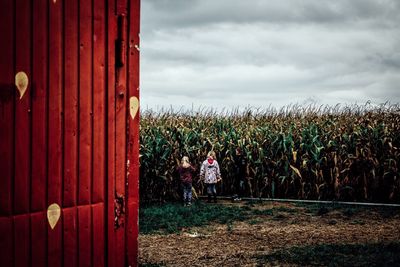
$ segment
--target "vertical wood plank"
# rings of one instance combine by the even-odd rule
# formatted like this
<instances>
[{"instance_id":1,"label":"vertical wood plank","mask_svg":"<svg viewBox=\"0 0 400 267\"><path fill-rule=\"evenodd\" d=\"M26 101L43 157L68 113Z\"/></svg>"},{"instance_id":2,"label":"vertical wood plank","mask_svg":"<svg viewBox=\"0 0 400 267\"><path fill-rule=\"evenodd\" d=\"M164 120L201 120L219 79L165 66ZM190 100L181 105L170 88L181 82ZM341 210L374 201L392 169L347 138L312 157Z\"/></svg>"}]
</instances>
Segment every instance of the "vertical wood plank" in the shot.
<instances>
[{"instance_id":1,"label":"vertical wood plank","mask_svg":"<svg viewBox=\"0 0 400 267\"><path fill-rule=\"evenodd\" d=\"M16 102L15 113L15 173L14 212L18 214L26 212L29 212L30 186L30 114L31 110L30 101L32 77L30 64L31 56L31 7L29 1L17 0L16 3L16 72L24 71L28 77L29 83L25 93L21 100L18 93Z\"/></svg>"},{"instance_id":2,"label":"vertical wood plank","mask_svg":"<svg viewBox=\"0 0 400 267\"><path fill-rule=\"evenodd\" d=\"M78 207L78 233L79 241L78 239L79 245L79 267L88 267L92 266L91 259L91 209L89 205L87 205Z\"/></svg>"},{"instance_id":3,"label":"vertical wood plank","mask_svg":"<svg viewBox=\"0 0 400 267\"><path fill-rule=\"evenodd\" d=\"M14 13L13 0L0 1L0 30L2 39L0 43L0 120L2 125L0 128L0 173L2 174L0 177L0 215L8 215L12 214L12 187L13 167L14 155L13 151L14 135L14 129L13 125L14 115L14 97L17 92L16 92L14 80L14 62L13 58L14 50Z\"/></svg>"},{"instance_id":4,"label":"vertical wood plank","mask_svg":"<svg viewBox=\"0 0 400 267\"><path fill-rule=\"evenodd\" d=\"M46 266L47 262L46 251L46 244L47 230L46 226L47 222L46 212L31 213L31 241L30 245L32 252L31 251L32 263L32 267L41 267Z\"/></svg>"},{"instance_id":5,"label":"vertical wood plank","mask_svg":"<svg viewBox=\"0 0 400 267\"><path fill-rule=\"evenodd\" d=\"M71 208L65 208L63 211L63 217L64 225L63 223L64 228L63 232L64 240L63 238L64 260L64 266L72 267L77 266L78 262L78 255L77 246L78 248L77 239L77 211L75 207Z\"/></svg>"},{"instance_id":6,"label":"vertical wood plank","mask_svg":"<svg viewBox=\"0 0 400 267\"><path fill-rule=\"evenodd\" d=\"M93 53L93 132L93 188L92 203L96 203L104 201L105 164L105 102L105 23L105 2L101 0L99 1L94 1L94 12L93 16L94 24Z\"/></svg>"},{"instance_id":7,"label":"vertical wood plank","mask_svg":"<svg viewBox=\"0 0 400 267\"><path fill-rule=\"evenodd\" d=\"M65 24L64 41L65 48L64 55L64 77L65 81L64 98L64 110L65 114L64 129L64 145L66 149L64 151L64 181L63 202L64 207L70 207L76 205L77 193L77 181L78 143L78 58L78 4L77 0L72 0L68 1L65 1L65 11L64 26Z\"/></svg>"},{"instance_id":8,"label":"vertical wood plank","mask_svg":"<svg viewBox=\"0 0 400 267\"><path fill-rule=\"evenodd\" d=\"M114 227L114 209L115 187L115 118L115 42L117 29L115 11L115 0L109 0L107 7L107 83L107 151L106 155L107 169L107 226L106 224L107 232L107 266L116 266L116 254L115 243L116 243Z\"/></svg>"},{"instance_id":9,"label":"vertical wood plank","mask_svg":"<svg viewBox=\"0 0 400 267\"><path fill-rule=\"evenodd\" d=\"M47 0L39 0L33 2L33 62L32 109L32 170L31 193L31 207L32 211L44 210L46 205L46 162L47 144L46 137L47 83L47 29Z\"/></svg>"},{"instance_id":10,"label":"vertical wood plank","mask_svg":"<svg viewBox=\"0 0 400 267\"><path fill-rule=\"evenodd\" d=\"M127 99L128 98L127 91L127 69L126 65L120 66L116 69L116 93L117 97L116 104L116 134L115 138L116 146L116 156L115 160L116 172L115 182L116 194L119 196L123 196L125 201L124 205L126 208L126 194L125 190L126 168L126 137L127 139L126 127ZM125 224L116 230L116 244L115 248L116 252L116 266L125 266L125 255L126 243L125 236L126 226ZM120 34L119 39L123 39L126 43L127 37L127 23L120 23L122 21L119 21L119 30ZM119 19L126 19L125 12L121 11L127 9L122 5L126 4L126 0L117 0L117 7L121 13L118 13ZM121 55L126 59L127 54Z\"/></svg>"},{"instance_id":11,"label":"vertical wood plank","mask_svg":"<svg viewBox=\"0 0 400 267\"><path fill-rule=\"evenodd\" d=\"M93 266L105 266L105 260L104 262L105 257L104 244L105 240L104 217L104 211L105 205L102 203L92 205L92 210L93 218L92 216L93 236L93 251L92 249Z\"/></svg>"},{"instance_id":12,"label":"vertical wood plank","mask_svg":"<svg viewBox=\"0 0 400 267\"><path fill-rule=\"evenodd\" d=\"M80 205L90 203L91 183L91 170L92 165L91 160L92 132L92 124L91 120L92 112L92 71L91 67L92 43L92 22L91 18L92 6L91 8L92 1L80 1L79 16L79 38L80 42L79 57L79 140L79 194L78 196Z\"/></svg>"},{"instance_id":13,"label":"vertical wood plank","mask_svg":"<svg viewBox=\"0 0 400 267\"><path fill-rule=\"evenodd\" d=\"M13 253L13 225L12 218L8 217L0 217L0 257L2 265L3 266L12 266L14 261L13 258L14 254Z\"/></svg>"},{"instance_id":14,"label":"vertical wood plank","mask_svg":"<svg viewBox=\"0 0 400 267\"><path fill-rule=\"evenodd\" d=\"M29 260L30 238L30 231L29 227L30 222L29 219L29 215L19 215L14 217L14 251L15 267L22 267L29 266Z\"/></svg>"},{"instance_id":15,"label":"vertical wood plank","mask_svg":"<svg viewBox=\"0 0 400 267\"><path fill-rule=\"evenodd\" d=\"M49 74L49 91L48 138L48 182L47 186L48 190L48 204L57 203L61 206L62 178L62 88L62 1L51 1L49 4L49 64L48 68ZM48 225L48 266L62 266L62 220L61 218L53 230Z\"/></svg>"},{"instance_id":16,"label":"vertical wood plank","mask_svg":"<svg viewBox=\"0 0 400 267\"><path fill-rule=\"evenodd\" d=\"M117 0L117 11L116 9L117 14L120 14L127 15L128 7L128 1L130 0Z\"/></svg>"},{"instance_id":17,"label":"vertical wood plank","mask_svg":"<svg viewBox=\"0 0 400 267\"><path fill-rule=\"evenodd\" d=\"M128 261L127 265L136 266L138 255L138 219L139 197L139 108L136 113L130 116L128 122L129 131L128 136L128 159L130 163L129 168L127 202L127 257ZM139 100L139 51L140 11L140 0L130 0L129 19L129 42L128 65L128 78L129 97L135 97Z\"/></svg>"}]
</instances>

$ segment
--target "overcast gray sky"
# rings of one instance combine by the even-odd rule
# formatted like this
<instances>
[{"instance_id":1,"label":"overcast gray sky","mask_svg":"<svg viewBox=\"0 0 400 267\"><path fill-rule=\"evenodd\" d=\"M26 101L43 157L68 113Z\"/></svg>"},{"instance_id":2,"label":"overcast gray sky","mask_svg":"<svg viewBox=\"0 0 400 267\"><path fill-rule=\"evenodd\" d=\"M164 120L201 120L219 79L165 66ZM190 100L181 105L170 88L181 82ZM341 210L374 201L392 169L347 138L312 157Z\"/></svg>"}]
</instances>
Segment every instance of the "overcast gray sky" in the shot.
<instances>
[{"instance_id":1,"label":"overcast gray sky","mask_svg":"<svg viewBox=\"0 0 400 267\"><path fill-rule=\"evenodd\" d=\"M278 108L291 104L363 104L369 100L375 105L388 101L395 103L400 102L400 0L394 0L253 0L141 0L141 109L151 108L156 110L162 107L210 107L218 109L249 106L263 108L271 106Z\"/></svg>"}]
</instances>

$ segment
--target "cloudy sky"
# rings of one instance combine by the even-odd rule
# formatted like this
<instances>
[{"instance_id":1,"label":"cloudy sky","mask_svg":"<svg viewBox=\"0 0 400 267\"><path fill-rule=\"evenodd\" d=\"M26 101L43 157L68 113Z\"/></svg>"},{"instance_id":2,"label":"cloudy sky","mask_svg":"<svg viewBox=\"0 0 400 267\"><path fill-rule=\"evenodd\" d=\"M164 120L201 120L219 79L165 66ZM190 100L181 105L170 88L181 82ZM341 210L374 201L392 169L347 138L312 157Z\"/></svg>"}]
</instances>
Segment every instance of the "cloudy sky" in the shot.
<instances>
[{"instance_id":1,"label":"cloudy sky","mask_svg":"<svg viewBox=\"0 0 400 267\"><path fill-rule=\"evenodd\" d=\"M265 108L269 106L278 108L291 104L363 104L370 100L374 105L388 101L395 103L400 103L400 0L394 0L253 0L143 0L141 9L141 108L155 110L165 107L181 108L202 107L223 108L250 107Z\"/></svg>"}]
</instances>

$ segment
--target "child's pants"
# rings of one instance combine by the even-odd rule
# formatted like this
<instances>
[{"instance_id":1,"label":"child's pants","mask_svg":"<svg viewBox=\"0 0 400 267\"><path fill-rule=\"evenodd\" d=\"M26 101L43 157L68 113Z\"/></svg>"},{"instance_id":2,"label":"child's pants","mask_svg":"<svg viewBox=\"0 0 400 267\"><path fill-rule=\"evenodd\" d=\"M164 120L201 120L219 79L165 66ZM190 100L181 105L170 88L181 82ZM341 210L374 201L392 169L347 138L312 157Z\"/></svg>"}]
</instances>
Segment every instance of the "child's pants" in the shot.
<instances>
[{"instance_id":1,"label":"child's pants","mask_svg":"<svg viewBox=\"0 0 400 267\"><path fill-rule=\"evenodd\" d=\"M214 183L210 183L212 184L207 184L207 190L208 198L208 202L211 202L211 195L215 196L214 197L214 202L216 202L216 184Z\"/></svg>"},{"instance_id":2,"label":"child's pants","mask_svg":"<svg viewBox=\"0 0 400 267\"><path fill-rule=\"evenodd\" d=\"M183 199L185 203L190 203L192 198L192 184L190 183L184 183L182 184L183 188Z\"/></svg>"}]
</instances>

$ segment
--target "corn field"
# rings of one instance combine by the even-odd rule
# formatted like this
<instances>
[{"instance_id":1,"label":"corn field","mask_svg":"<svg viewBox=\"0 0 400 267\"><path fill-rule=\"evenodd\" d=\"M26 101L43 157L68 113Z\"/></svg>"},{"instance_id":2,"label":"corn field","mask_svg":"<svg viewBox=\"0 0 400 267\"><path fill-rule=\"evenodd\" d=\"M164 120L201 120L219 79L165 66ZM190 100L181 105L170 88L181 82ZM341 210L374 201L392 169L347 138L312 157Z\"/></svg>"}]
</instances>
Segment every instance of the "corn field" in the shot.
<instances>
[{"instance_id":1,"label":"corn field","mask_svg":"<svg viewBox=\"0 0 400 267\"><path fill-rule=\"evenodd\" d=\"M236 147L241 148L249 163L248 196L255 197L384 202L400 202L400 183L398 166L400 158L400 106L384 104L375 108L368 104L342 107L338 105L333 107L323 106L290 106L277 110L272 109L219 112L208 110L184 112L165 111L157 112L147 111L141 113L140 144L140 193L141 201L161 201L179 199L179 178L174 171L183 155L189 156L192 164L198 169L210 150L215 151L220 165L223 181L218 186L218 194L229 196L233 193L234 169L234 155ZM204 186L197 176L192 184L198 195L203 194Z\"/></svg>"}]
</instances>

